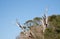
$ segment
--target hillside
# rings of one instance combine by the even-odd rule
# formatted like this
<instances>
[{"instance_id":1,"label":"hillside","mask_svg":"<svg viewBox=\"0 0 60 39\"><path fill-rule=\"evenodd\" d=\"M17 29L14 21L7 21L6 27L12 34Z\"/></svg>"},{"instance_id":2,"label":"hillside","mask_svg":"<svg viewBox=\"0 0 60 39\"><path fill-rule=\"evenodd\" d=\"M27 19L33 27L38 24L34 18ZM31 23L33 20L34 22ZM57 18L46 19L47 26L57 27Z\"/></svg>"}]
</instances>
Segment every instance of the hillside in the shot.
<instances>
[{"instance_id":1,"label":"hillside","mask_svg":"<svg viewBox=\"0 0 60 39\"><path fill-rule=\"evenodd\" d=\"M36 23L36 19L33 24L32 20L30 20L29 30L27 32L28 35L26 35L22 32L21 31L19 38L18 35L16 39L60 39L60 15L51 15L53 16L49 16L48 19L48 23L49 23L47 28L46 29L44 33L43 32L43 26L42 28L41 24L39 20L42 18L37 17L33 19L35 19L39 18L37 22ZM32 32L32 35L29 33ZM32 23L32 24L31 25L31 23Z\"/></svg>"}]
</instances>

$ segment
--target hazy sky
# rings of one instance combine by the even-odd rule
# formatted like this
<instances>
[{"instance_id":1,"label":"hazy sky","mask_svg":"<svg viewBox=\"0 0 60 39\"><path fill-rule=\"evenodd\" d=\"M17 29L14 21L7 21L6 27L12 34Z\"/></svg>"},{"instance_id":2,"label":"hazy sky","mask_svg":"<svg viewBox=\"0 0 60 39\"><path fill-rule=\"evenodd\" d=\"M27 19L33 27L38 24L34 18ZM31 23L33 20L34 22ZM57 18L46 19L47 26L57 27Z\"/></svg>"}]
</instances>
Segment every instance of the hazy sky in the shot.
<instances>
[{"instance_id":1,"label":"hazy sky","mask_svg":"<svg viewBox=\"0 0 60 39\"><path fill-rule=\"evenodd\" d=\"M26 20L33 19L35 17L41 17L45 11L45 8L48 7L48 15L56 14L60 14L60 0L0 0L0 39L15 39L17 35L18 36L20 33L21 29L18 27L17 27L15 23L16 23L16 18L18 18L20 23L23 24Z\"/></svg>"}]
</instances>

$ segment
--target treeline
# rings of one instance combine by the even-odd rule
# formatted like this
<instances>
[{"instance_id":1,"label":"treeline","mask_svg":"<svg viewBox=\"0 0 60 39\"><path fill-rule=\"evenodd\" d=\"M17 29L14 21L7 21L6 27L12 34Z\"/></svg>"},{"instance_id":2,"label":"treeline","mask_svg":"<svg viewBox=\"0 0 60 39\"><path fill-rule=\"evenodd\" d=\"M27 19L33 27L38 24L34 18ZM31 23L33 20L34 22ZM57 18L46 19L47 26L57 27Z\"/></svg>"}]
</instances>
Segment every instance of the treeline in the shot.
<instances>
[{"instance_id":1,"label":"treeline","mask_svg":"<svg viewBox=\"0 0 60 39\"><path fill-rule=\"evenodd\" d=\"M45 34L45 39L60 39L60 15L52 15L51 17L50 15L48 19L49 23L49 28L46 29Z\"/></svg>"},{"instance_id":2,"label":"treeline","mask_svg":"<svg viewBox=\"0 0 60 39\"><path fill-rule=\"evenodd\" d=\"M49 16L48 19L48 28L46 28L46 30L44 34L44 39L60 39L60 15L51 15L53 16ZM29 27L30 28L32 26L41 26L41 19L43 18L39 17L36 17L31 20L26 21L24 24L24 25Z\"/></svg>"}]
</instances>

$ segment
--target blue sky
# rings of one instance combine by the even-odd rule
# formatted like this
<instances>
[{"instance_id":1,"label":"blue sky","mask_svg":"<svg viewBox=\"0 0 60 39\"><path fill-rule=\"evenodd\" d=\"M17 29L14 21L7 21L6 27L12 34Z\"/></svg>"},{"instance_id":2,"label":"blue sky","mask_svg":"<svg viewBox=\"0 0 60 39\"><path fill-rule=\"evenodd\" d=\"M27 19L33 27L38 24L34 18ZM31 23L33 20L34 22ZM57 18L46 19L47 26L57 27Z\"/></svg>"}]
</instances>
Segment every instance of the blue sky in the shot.
<instances>
[{"instance_id":1,"label":"blue sky","mask_svg":"<svg viewBox=\"0 0 60 39\"><path fill-rule=\"evenodd\" d=\"M60 0L0 0L0 39L15 39L17 35L18 36L20 33L21 29L18 27L17 27L15 23L16 23L16 18L18 18L20 23L23 25L23 24L26 20L33 19L35 17L41 17L45 11L45 8L48 7L48 15L56 14L60 14Z\"/></svg>"}]
</instances>

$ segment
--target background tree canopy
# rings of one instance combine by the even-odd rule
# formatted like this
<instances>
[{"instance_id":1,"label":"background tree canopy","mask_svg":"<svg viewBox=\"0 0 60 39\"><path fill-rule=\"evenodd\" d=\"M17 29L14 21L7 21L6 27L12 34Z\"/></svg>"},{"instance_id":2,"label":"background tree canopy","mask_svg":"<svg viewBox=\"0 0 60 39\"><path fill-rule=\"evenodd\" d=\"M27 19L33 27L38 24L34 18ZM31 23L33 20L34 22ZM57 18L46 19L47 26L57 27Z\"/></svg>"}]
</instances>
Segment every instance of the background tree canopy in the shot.
<instances>
[{"instance_id":1,"label":"background tree canopy","mask_svg":"<svg viewBox=\"0 0 60 39\"><path fill-rule=\"evenodd\" d=\"M60 15L53 15L48 17L48 23L49 23L48 28L46 28L45 32L44 32L44 39L60 39ZM41 32L43 31L41 31L41 26L40 25L41 25L41 17L35 17L35 18L33 18L33 20L29 20L24 23L26 26L29 26L33 32L35 33L37 39L43 39L43 38L40 37L43 36L43 34ZM39 33L39 35L37 33ZM30 38L30 39L32 39ZM38 25L39 25L39 26ZM33 27L32 27L33 26ZM37 26L38 26L38 27ZM21 34L21 33L20 33ZM40 33L41 33L41 34ZM21 35L20 36L21 36ZM20 38L19 38L20 39ZM25 38L24 39L25 39ZM34 38L33 39L34 39Z\"/></svg>"}]
</instances>

